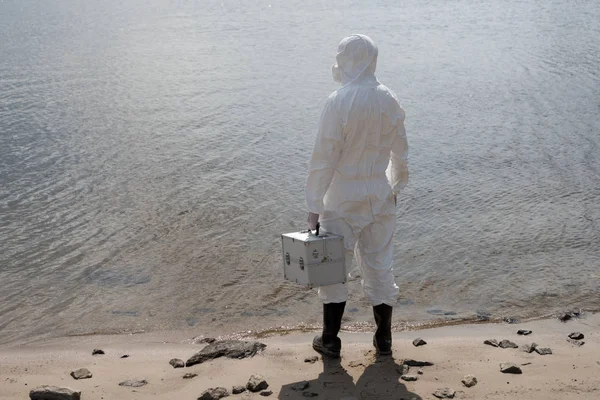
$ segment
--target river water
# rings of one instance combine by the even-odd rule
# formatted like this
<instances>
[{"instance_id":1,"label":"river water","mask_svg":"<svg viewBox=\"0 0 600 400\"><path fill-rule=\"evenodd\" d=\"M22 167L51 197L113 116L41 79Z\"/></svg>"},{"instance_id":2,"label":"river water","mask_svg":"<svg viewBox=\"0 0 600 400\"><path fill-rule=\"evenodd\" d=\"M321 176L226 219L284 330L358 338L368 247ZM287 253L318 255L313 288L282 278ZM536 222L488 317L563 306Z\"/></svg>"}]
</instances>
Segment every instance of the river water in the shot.
<instances>
[{"instance_id":1,"label":"river water","mask_svg":"<svg viewBox=\"0 0 600 400\"><path fill-rule=\"evenodd\" d=\"M407 112L411 181L398 202L398 229L395 239L395 272L401 291L394 318L397 323L462 320L481 315L524 318L545 315L569 308L600 310L600 1L380 0L367 2L342 0L201 0L64 0L0 0L0 344L59 335L187 328L197 334L226 333L320 322L320 308L314 292L282 280L279 234L305 228L304 179L323 101L336 86L330 72L339 39L351 33L368 33L379 45L378 78L396 92ZM344 323L350 326L372 321L371 311L355 279Z\"/></svg>"}]
</instances>

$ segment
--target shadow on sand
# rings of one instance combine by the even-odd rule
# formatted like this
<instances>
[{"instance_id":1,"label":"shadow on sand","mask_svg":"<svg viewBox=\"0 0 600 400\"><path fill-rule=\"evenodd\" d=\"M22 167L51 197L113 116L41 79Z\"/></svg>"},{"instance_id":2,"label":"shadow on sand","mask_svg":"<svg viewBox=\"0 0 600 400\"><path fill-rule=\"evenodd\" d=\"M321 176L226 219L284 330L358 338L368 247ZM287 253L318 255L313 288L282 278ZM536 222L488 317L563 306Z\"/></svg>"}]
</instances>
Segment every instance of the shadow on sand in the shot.
<instances>
[{"instance_id":1,"label":"shadow on sand","mask_svg":"<svg viewBox=\"0 0 600 400\"><path fill-rule=\"evenodd\" d=\"M352 377L342 365L340 359L323 358L323 371L316 379L309 381L295 382L282 386L279 396L280 400L303 400L310 398L332 400L361 400L365 399L372 400L376 399L383 400L423 400L420 396L409 391L399 380L400 376L399 371L401 367L392 357L378 357L372 365L367 366L355 384Z\"/></svg>"}]
</instances>

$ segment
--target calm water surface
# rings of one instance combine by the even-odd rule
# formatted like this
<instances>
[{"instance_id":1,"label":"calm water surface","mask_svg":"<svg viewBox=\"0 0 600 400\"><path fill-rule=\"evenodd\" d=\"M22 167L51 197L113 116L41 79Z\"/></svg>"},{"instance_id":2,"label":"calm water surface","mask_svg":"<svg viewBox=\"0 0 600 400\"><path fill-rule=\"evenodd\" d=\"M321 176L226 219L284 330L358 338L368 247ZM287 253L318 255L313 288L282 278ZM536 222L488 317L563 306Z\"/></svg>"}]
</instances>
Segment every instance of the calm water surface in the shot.
<instances>
[{"instance_id":1,"label":"calm water surface","mask_svg":"<svg viewBox=\"0 0 600 400\"><path fill-rule=\"evenodd\" d=\"M370 2L336 0L268 1L102 0L62 1L0 0L0 344L66 334L190 328L196 333L230 332L320 321L320 309L315 293L282 280L279 234L305 228L303 184L321 105L335 86L330 73L338 40L352 32L368 33L380 46L378 78L397 93L407 112L406 124L411 148L411 184L400 197L394 266L401 293L394 319L414 323L437 319L470 318L478 313L529 318L569 308L600 310L600 1L382 0ZM372 320L358 281L352 281L346 324Z\"/></svg>"}]
</instances>

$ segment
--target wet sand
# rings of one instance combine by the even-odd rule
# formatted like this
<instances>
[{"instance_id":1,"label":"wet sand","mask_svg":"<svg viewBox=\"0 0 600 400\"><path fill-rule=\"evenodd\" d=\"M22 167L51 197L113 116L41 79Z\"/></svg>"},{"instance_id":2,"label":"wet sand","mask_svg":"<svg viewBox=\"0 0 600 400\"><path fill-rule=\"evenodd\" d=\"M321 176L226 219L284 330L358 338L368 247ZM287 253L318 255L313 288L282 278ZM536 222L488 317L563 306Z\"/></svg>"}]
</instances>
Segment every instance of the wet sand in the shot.
<instances>
[{"instance_id":1,"label":"wet sand","mask_svg":"<svg viewBox=\"0 0 600 400\"><path fill-rule=\"evenodd\" d=\"M568 398L599 399L600 393L600 313L562 323L556 319L534 321L517 324L485 324L450 326L394 334L394 357L375 358L370 333L342 333L343 346L341 362L319 360L313 364L306 363L304 358L316 355L309 345L314 333L296 334L259 339L268 346L265 351L252 358L242 360L220 359L186 368L173 369L169 363L170 358L187 359L205 345L195 344L187 332L160 332L132 335L66 337L39 343L0 348L0 399L26 398L32 388L44 384L70 387L82 391L82 399L197 399L206 388L221 386L230 390L235 385L245 385L251 374L262 374L273 393L269 398L290 399L304 399L303 392L291 389L295 383L308 380L309 386L304 391L316 393L320 399L435 399L432 393L438 388L449 387L456 391L456 399L531 399L562 400ZM551 347L553 355L528 354L519 349L502 349L484 345L483 340L492 339L508 339L519 345L535 342L541 347ZM423 373L416 382L406 382L400 379L399 369L404 359L428 361L435 365L422 367ZM520 366L524 374L514 375L500 373L501 362L511 362ZM139 388L120 387L117 383L132 378L145 378L149 384ZM91 379L75 381L69 374L77 368L87 368L94 374ZM567 335L572 332L585 333L585 345L577 347L567 342ZM460 380L467 374L475 374L478 384L471 388L464 387ZM262 398L259 394L246 393L230 396L239 399ZM425 339L429 344L415 348L411 342L417 337ZM533 333L527 336L516 335L517 329L531 329ZM91 356L94 348L104 349L105 355ZM192 379L181 379L188 371L199 375ZM410 374L417 374L418 368L411 367ZM120 359L125 353L130 357Z\"/></svg>"}]
</instances>

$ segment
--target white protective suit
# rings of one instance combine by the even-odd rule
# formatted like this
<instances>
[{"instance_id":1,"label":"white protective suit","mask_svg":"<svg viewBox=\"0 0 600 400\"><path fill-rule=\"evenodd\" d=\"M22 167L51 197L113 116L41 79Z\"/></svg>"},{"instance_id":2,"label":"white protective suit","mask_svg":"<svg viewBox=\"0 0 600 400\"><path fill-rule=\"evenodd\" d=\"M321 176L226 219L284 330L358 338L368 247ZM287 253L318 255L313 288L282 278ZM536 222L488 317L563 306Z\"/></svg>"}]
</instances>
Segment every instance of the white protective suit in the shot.
<instances>
[{"instance_id":1,"label":"white protective suit","mask_svg":"<svg viewBox=\"0 0 600 400\"><path fill-rule=\"evenodd\" d=\"M334 79L341 82L343 86L331 94L327 100L320 119L317 138L310 162L306 186L306 200L309 211L320 215L321 228L328 232L343 235L346 252L346 270L349 274L354 253L362 274L362 283L365 294L374 306L384 303L393 307L396 303L399 290L394 280L392 260L393 256L393 236L396 226L395 197L408 181L407 155L408 148L404 124L405 114L393 92L377 80L374 74L376 66L378 49L369 37L362 35L351 35L341 41L333 68ZM347 301L348 292L346 283L319 287L319 296L324 303L338 303Z\"/></svg>"}]
</instances>

